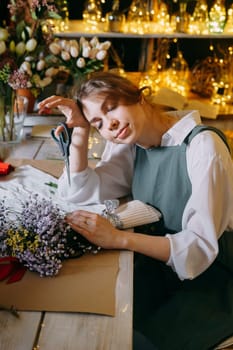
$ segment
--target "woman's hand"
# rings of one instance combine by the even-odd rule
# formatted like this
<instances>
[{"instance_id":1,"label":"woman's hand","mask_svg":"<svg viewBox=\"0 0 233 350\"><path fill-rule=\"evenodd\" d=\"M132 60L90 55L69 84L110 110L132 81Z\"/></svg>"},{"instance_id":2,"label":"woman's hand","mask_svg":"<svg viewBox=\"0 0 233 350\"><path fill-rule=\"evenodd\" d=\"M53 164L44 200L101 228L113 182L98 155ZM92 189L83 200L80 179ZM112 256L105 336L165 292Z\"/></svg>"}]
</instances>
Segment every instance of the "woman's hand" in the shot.
<instances>
[{"instance_id":1,"label":"woman's hand","mask_svg":"<svg viewBox=\"0 0 233 350\"><path fill-rule=\"evenodd\" d=\"M70 128L78 127L85 128L89 128L90 127L88 122L85 118L77 104L74 100L60 96L52 95L54 96L49 97L45 99L39 103L39 114L41 114L48 109L58 108L65 116L66 118L66 123L69 129ZM57 129L58 133L60 132Z\"/></svg>"},{"instance_id":2,"label":"woman's hand","mask_svg":"<svg viewBox=\"0 0 233 350\"><path fill-rule=\"evenodd\" d=\"M75 211L67 215L66 219L67 223L71 226L71 228L79 233L84 236L87 240L96 245L106 249L124 249L126 244L127 238L127 232L116 229L109 221L98 214L86 211L81 210L79 211Z\"/></svg>"}]
</instances>

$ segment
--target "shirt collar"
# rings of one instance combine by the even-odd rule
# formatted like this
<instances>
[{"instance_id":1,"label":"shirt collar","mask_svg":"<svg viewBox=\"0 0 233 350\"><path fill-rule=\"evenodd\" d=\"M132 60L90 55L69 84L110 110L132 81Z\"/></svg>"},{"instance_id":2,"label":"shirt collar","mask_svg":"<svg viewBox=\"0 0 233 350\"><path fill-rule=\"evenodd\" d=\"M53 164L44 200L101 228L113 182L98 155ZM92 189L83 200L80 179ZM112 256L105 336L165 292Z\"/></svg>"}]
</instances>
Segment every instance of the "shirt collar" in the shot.
<instances>
[{"instance_id":1,"label":"shirt collar","mask_svg":"<svg viewBox=\"0 0 233 350\"><path fill-rule=\"evenodd\" d=\"M178 111L166 112L166 114L172 115L172 116L180 118L178 122L173 125L162 137L161 144L161 146L171 146L180 145L188 134L190 133L193 128L197 125L201 124L201 120L200 115L198 111L194 110L195 111Z\"/></svg>"}]
</instances>

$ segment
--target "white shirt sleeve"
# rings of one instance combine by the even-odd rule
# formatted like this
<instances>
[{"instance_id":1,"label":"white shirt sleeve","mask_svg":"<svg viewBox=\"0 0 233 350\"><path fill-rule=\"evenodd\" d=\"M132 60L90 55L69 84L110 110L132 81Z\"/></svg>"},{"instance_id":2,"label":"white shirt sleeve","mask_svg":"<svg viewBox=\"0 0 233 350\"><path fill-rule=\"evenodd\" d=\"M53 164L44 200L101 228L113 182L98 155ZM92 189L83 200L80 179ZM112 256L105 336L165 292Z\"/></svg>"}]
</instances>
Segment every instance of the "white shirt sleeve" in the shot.
<instances>
[{"instance_id":1,"label":"white shirt sleeve","mask_svg":"<svg viewBox=\"0 0 233 350\"><path fill-rule=\"evenodd\" d=\"M78 173L71 173L71 186L67 185L66 171L63 173L58 182L58 192L60 197L64 200L73 203L77 203L77 205L85 205L101 203L106 199L119 198L131 194L131 186L133 173L134 157L135 149L134 151L134 146L119 144L115 144L110 142L106 142L105 150L102 155L101 161L97 164L95 170L89 167L83 171Z\"/></svg>"},{"instance_id":2,"label":"white shirt sleeve","mask_svg":"<svg viewBox=\"0 0 233 350\"><path fill-rule=\"evenodd\" d=\"M182 231L172 235L167 235L170 241L171 250L171 254L167 264L173 268L177 273L180 279L193 279L207 269L215 259L218 253L218 239L227 228L233 228L233 163L228 150L217 134L210 131L204 131L196 136L191 142L187 149L187 167L192 186L192 194L184 210L182 221ZM207 137L210 132L214 138Z\"/></svg>"}]
</instances>

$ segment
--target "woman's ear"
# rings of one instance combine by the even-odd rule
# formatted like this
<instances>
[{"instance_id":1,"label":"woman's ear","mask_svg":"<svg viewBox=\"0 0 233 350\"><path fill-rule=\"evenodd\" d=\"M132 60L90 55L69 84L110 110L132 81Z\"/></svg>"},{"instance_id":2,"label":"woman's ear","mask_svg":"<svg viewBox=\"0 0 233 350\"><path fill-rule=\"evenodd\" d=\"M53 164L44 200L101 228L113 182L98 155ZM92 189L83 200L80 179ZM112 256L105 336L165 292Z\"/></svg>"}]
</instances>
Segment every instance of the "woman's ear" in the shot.
<instances>
[{"instance_id":1,"label":"woman's ear","mask_svg":"<svg viewBox=\"0 0 233 350\"><path fill-rule=\"evenodd\" d=\"M151 96L152 92L152 90L150 86L145 86L141 88L140 91L140 95L139 100L140 104L143 104L145 101L145 96L147 96L147 97Z\"/></svg>"},{"instance_id":2,"label":"woman's ear","mask_svg":"<svg viewBox=\"0 0 233 350\"><path fill-rule=\"evenodd\" d=\"M140 104L143 105L145 100L144 99L143 95L141 95L139 101Z\"/></svg>"}]
</instances>

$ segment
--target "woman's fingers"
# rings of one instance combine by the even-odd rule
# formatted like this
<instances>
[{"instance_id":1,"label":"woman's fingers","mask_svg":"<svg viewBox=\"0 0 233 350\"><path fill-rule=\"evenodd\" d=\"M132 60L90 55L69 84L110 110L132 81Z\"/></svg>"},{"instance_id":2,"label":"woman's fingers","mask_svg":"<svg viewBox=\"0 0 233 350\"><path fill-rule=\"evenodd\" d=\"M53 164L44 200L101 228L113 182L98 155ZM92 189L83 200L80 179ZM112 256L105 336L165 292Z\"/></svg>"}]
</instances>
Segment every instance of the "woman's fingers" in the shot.
<instances>
[{"instance_id":1,"label":"woman's fingers","mask_svg":"<svg viewBox=\"0 0 233 350\"><path fill-rule=\"evenodd\" d=\"M57 108L61 110L65 108L65 109L69 108L70 109L76 109L78 110L77 104L72 99L64 98L60 96L53 95L45 99L38 104L39 109L39 113L46 109L50 109Z\"/></svg>"},{"instance_id":2,"label":"woman's fingers","mask_svg":"<svg viewBox=\"0 0 233 350\"><path fill-rule=\"evenodd\" d=\"M76 211L69 214L67 214L66 219L67 222L81 227L94 226L96 222L97 218L97 214L95 214L85 211Z\"/></svg>"},{"instance_id":3,"label":"woman's fingers","mask_svg":"<svg viewBox=\"0 0 233 350\"><path fill-rule=\"evenodd\" d=\"M73 229L83 235L88 240L96 245L106 249L118 249L123 247L125 243L125 235L124 231L117 230L107 219L95 213L84 211L76 211L67 215L66 220L71 227Z\"/></svg>"},{"instance_id":4,"label":"woman's fingers","mask_svg":"<svg viewBox=\"0 0 233 350\"><path fill-rule=\"evenodd\" d=\"M84 128L89 127L89 124L82 113L82 112L76 102L72 99L54 95L47 98L42 101L38 104L39 109L38 113L41 114L45 112L49 109L50 110L55 108L59 109L61 113L65 115L66 119L66 123L69 128L78 127L82 127Z\"/></svg>"}]
</instances>

